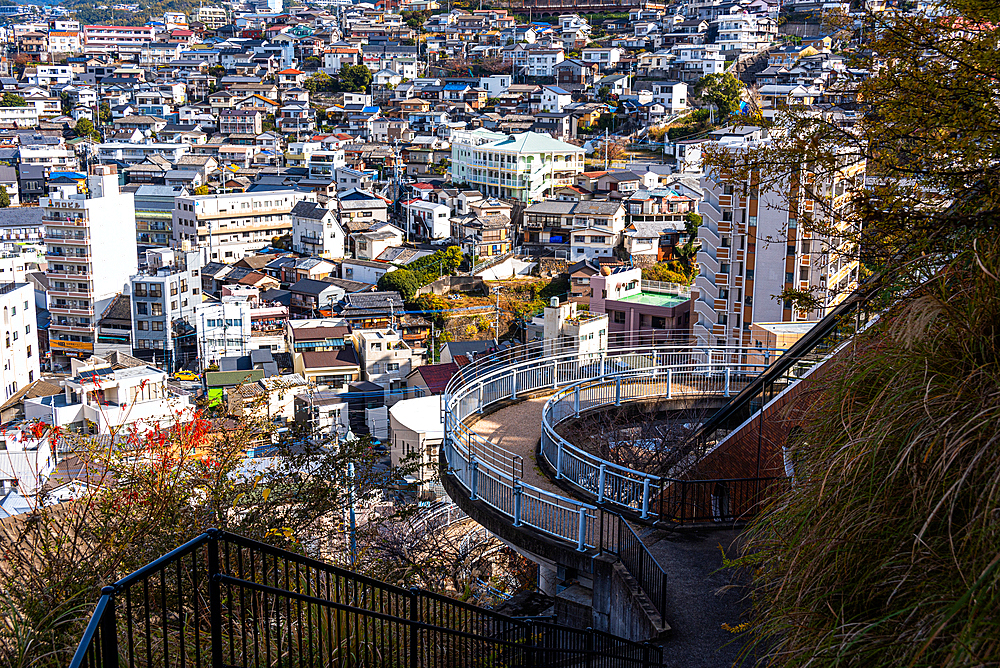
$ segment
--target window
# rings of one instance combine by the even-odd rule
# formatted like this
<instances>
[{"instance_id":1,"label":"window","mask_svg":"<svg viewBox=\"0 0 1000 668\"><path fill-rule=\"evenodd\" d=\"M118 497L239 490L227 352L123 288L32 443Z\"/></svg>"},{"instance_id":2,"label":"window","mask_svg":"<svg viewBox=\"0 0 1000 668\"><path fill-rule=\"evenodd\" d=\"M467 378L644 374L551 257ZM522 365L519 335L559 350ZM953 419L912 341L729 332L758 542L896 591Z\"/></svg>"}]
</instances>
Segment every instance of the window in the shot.
<instances>
[{"instance_id":1,"label":"window","mask_svg":"<svg viewBox=\"0 0 1000 668\"><path fill-rule=\"evenodd\" d=\"M152 323L152 327L153 331L163 331L164 327L164 323L161 321L153 321Z\"/></svg>"},{"instance_id":2,"label":"window","mask_svg":"<svg viewBox=\"0 0 1000 668\"><path fill-rule=\"evenodd\" d=\"M32 358L32 347L33 346L29 345L26 348L26 356L30 358L31 356Z\"/></svg>"},{"instance_id":3,"label":"window","mask_svg":"<svg viewBox=\"0 0 1000 668\"><path fill-rule=\"evenodd\" d=\"M141 315L148 315L148 307L147 303L137 302L136 307L137 313Z\"/></svg>"},{"instance_id":4,"label":"window","mask_svg":"<svg viewBox=\"0 0 1000 668\"><path fill-rule=\"evenodd\" d=\"M163 314L162 303L153 303L151 305L152 311L152 315L158 316Z\"/></svg>"},{"instance_id":5,"label":"window","mask_svg":"<svg viewBox=\"0 0 1000 668\"><path fill-rule=\"evenodd\" d=\"M399 363L387 363L386 366L386 371L389 372L395 371L399 371Z\"/></svg>"},{"instance_id":6,"label":"window","mask_svg":"<svg viewBox=\"0 0 1000 668\"><path fill-rule=\"evenodd\" d=\"M136 283L135 286L135 296L143 297L147 296L146 284L142 283Z\"/></svg>"},{"instance_id":7,"label":"window","mask_svg":"<svg viewBox=\"0 0 1000 668\"><path fill-rule=\"evenodd\" d=\"M148 329L148 322L146 321L138 321L137 324L137 329L141 331L147 331Z\"/></svg>"},{"instance_id":8,"label":"window","mask_svg":"<svg viewBox=\"0 0 1000 668\"><path fill-rule=\"evenodd\" d=\"M720 263L720 268L719 273L728 275L730 271L730 267L729 263Z\"/></svg>"},{"instance_id":9,"label":"window","mask_svg":"<svg viewBox=\"0 0 1000 668\"><path fill-rule=\"evenodd\" d=\"M613 311L613 322L617 324L625 324L625 311Z\"/></svg>"}]
</instances>

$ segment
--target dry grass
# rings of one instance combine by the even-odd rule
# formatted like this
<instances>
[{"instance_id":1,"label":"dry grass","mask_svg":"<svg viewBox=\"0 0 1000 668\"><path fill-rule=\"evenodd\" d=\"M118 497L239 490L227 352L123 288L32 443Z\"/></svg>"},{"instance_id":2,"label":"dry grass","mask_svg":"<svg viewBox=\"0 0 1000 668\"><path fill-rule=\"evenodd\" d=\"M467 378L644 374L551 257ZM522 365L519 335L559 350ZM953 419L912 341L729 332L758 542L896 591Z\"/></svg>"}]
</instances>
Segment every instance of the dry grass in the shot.
<instances>
[{"instance_id":1,"label":"dry grass","mask_svg":"<svg viewBox=\"0 0 1000 668\"><path fill-rule=\"evenodd\" d=\"M752 569L754 612L750 625L751 645L768 663L784 665L905 666L1000 666L1000 464L1000 244L992 241L963 253L897 315L860 341L856 352L827 382L824 396L793 448L797 485L747 531L748 547L741 562Z\"/></svg>"}]
</instances>

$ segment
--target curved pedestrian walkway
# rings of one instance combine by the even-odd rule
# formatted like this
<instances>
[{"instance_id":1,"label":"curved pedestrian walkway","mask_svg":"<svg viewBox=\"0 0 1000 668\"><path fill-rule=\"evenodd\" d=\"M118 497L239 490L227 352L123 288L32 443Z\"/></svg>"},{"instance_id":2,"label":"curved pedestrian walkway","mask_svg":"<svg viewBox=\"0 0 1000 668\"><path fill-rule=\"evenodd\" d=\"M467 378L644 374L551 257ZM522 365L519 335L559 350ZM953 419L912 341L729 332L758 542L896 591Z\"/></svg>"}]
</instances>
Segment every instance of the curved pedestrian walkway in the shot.
<instances>
[{"instance_id":1,"label":"curved pedestrian walkway","mask_svg":"<svg viewBox=\"0 0 1000 668\"><path fill-rule=\"evenodd\" d=\"M520 456L524 464L521 478L522 482L560 495L565 495L565 491L561 489L541 470L536 459L537 447L541 437L541 425L542 409L550 394L518 401L483 416L478 420L469 424L470 429L480 436L512 453Z\"/></svg>"}]
</instances>

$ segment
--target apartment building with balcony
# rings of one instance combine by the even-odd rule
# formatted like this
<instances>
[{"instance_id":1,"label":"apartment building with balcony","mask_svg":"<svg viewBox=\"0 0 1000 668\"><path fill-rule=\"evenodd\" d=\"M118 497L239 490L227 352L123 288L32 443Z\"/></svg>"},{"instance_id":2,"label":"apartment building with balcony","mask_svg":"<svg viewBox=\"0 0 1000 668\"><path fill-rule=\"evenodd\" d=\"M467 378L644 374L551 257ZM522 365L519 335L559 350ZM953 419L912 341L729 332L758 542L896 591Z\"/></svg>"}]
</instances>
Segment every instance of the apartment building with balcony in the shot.
<instances>
[{"instance_id":1,"label":"apartment building with balcony","mask_svg":"<svg viewBox=\"0 0 1000 668\"><path fill-rule=\"evenodd\" d=\"M40 369L36 327L34 289L31 284L24 282L0 282L0 304L2 336L0 342L3 346L0 356L0 394L5 401L32 382L39 378Z\"/></svg>"},{"instance_id":2,"label":"apartment building with balcony","mask_svg":"<svg viewBox=\"0 0 1000 668\"><path fill-rule=\"evenodd\" d=\"M364 329L354 331L353 338L361 369L363 380L382 387L385 393L385 402L388 406L405 397L406 377L412 370L414 365L413 351L397 331L390 329Z\"/></svg>"},{"instance_id":3,"label":"apartment building with balcony","mask_svg":"<svg viewBox=\"0 0 1000 668\"><path fill-rule=\"evenodd\" d=\"M171 373L197 356L194 321L195 307L201 303L201 284L200 271L202 264L201 253L197 250L167 249L153 249L146 252L146 270L131 277L132 339L132 354L139 359L152 362Z\"/></svg>"},{"instance_id":4,"label":"apartment building with balcony","mask_svg":"<svg viewBox=\"0 0 1000 668\"><path fill-rule=\"evenodd\" d=\"M851 194L864 183L864 162L847 156L837 170L821 177L801 169L793 182L760 189L757 175L742 183L713 173L702 177L704 193L697 259L700 270L693 287L692 335L699 341L711 345L751 345L753 323L817 322L857 286L859 267L857 250L849 238L857 225L851 211ZM812 311L801 311L791 302L773 298L788 289L807 290L820 300L820 307ZM806 217L844 234L833 235L811 232L798 222ZM759 139L758 133L747 136L746 143Z\"/></svg>"},{"instance_id":5,"label":"apartment building with balcony","mask_svg":"<svg viewBox=\"0 0 1000 668\"><path fill-rule=\"evenodd\" d=\"M219 130L222 135L243 134L249 134L258 135L262 133L263 115L256 109L225 109L219 112Z\"/></svg>"},{"instance_id":6,"label":"apartment building with balcony","mask_svg":"<svg viewBox=\"0 0 1000 668\"><path fill-rule=\"evenodd\" d=\"M138 269L134 201L133 194L120 192L116 166L96 165L90 168L86 193L78 193L76 184L53 186L48 197L40 198L45 234L49 307L51 322L49 330L49 348L52 364L67 366L70 358L89 357L94 351L96 320L113 298L121 292Z\"/></svg>"},{"instance_id":7,"label":"apartment building with balcony","mask_svg":"<svg viewBox=\"0 0 1000 668\"><path fill-rule=\"evenodd\" d=\"M124 26L84 25L83 32L84 52L88 54L133 54L137 56L141 52L143 45L154 40L156 32L152 26Z\"/></svg>"},{"instance_id":8,"label":"apartment building with balcony","mask_svg":"<svg viewBox=\"0 0 1000 668\"><path fill-rule=\"evenodd\" d=\"M575 201L546 200L532 205L525 210L523 246L536 254L553 256L573 261L588 260L612 256L615 248L621 245L626 216L622 202L593 200Z\"/></svg>"},{"instance_id":9,"label":"apartment building with balcony","mask_svg":"<svg viewBox=\"0 0 1000 668\"><path fill-rule=\"evenodd\" d=\"M142 246L150 246L165 247L170 245L172 240L172 213L176 197L185 197L189 194L186 188L178 186L142 185L134 192L137 245Z\"/></svg>"},{"instance_id":10,"label":"apartment building with balcony","mask_svg":"<svg viewBox=\"0 0 1000 668\"><path fill-rule=\"evenodd\" d=\"M464 144L453 145L451 166L453 181L473 184L488 197L498 197L526 202L541 199L553 188L563 185L574 185L576 176L584 171L584 150L580 147L557 140L548 135L529 131L524 133L507 135L500 139L476 145L477 135L468 138Z\"/></svg>"},{"instance_id":11,"label":"apartment building with balcony","mask_svg":"<svg viewBox=\"0 0 1000 668\"><path fill-rule=\"evenodd\" d=\"M525 333L525 342L542 341L542 355L551 355L571 350L579 352L582 360L591 358L608 349L609 335L608 316L603 313L580 309L578 303L574 301L560 303L558 297L553 297L549 305L544 308L542 314L535 317L527 325Z\"/></svg>"},{"instance_id":12,"label":"apartment building with balcony","mask_svg":"<svg viewBox=\"0 0 1000 668\"><path fill-rule=\"evenodd\" d=\"M331 259L345 257L346 234L340 223L336 210L326 208L314 202L302 201L296 204L291 211L292 221L292 250L306 255Z\"/></svg>"},{"instance_id":13,"label":"apartment building with balcony","mask_svg":"<svg viewBox=\"0 0 1000 668\"><path fill-rule=\"evenodd\" d=\"M274 237L288 234L292 228L292 210L297 203L312 198L311 194L289 189L249 193L239 193L178 197L172 212L172 245L179 247L183 241L189 241L192 246L202 249L205 261L234 262L271 244Z\"/></svg>"}]
</instances>

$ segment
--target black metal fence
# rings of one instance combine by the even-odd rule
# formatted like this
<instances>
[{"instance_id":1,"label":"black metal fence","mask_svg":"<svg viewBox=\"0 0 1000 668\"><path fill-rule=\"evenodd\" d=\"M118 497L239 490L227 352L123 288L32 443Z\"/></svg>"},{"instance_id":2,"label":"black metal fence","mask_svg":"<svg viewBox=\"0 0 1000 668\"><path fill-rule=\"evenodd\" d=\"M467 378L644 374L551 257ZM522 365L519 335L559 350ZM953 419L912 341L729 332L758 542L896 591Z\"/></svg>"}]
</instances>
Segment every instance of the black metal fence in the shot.
<instances>
[{"instance_id":1,"label":"black metal fence","mask_svg":"<svg viewBox=\"0 0 1000 668\"><path fill-rule=\"evenodd\" d=\"M666 617L667 575L640 538L624 518L619 517L617 525L617 550L616 554L625 567L636 580L661 616Z\"/></svg>"},{"instance_id":2,"label":"black metal fence","mask_svg":"<svg viewBox=\"0 0 1000 668\"><path fill-rule=\"evenodd\" d=\"M660 521L684 525L698 523L733 523L747 521L759 514L771 500L787 489L790 481L785 477L768 477L764 478L745 478L700 480L696 479L664 480L662 491L653 505Z\"/></svg>"},{"instance_id":3,"label":"black metal fence","mask_svg":"<svg viewBox=\"0 0 1000 668\"><path fill-rule=\"evenodd\" d=\"M339 666L375 666L421 668L588 666L596 668L643 668L662 664L661 648L629 641L593 629L575 630L540 621L519 620L423 590L399 588L304 556L218 530L210 530L110 586L105 587L69 668L199 668Z\"/></svg>"}]
</instances>

